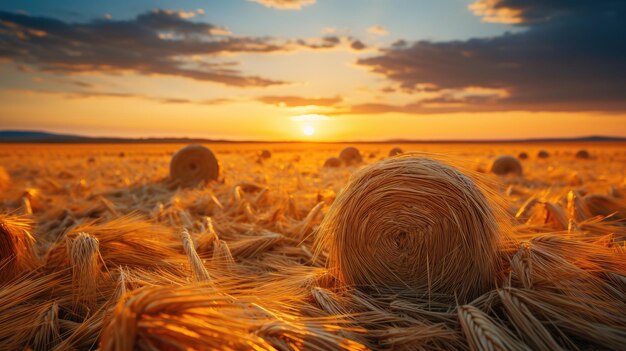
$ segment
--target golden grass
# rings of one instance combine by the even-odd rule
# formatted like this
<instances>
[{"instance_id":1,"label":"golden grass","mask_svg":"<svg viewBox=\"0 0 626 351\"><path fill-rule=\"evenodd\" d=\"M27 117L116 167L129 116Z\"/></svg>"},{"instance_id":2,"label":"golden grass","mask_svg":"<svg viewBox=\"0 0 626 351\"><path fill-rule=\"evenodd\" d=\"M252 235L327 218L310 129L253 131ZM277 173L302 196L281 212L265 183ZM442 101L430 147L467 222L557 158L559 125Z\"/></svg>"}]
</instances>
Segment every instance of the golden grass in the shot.
<instances>
[{"instance_id":1,"label":"golden grass","mask_svg":"<svg viewBox=\"0 0 626 351\"><path fill-rule=\"evenodd\" d=\"M361 163L336 168L324 167L325 160L339 151L342 145L262 145L273 155L259 163L259 144L214 145L210 148L219 159L219 181L173 181L169 175L171 157L180 145L0 146L0 165L7 177L0 176L0 350L126 350L181 349L335 350L548 349L553 350L622 349L626 342L626 292L625 153L622 145L527 144L522 150L533 155L544 148L553 154L549 159L524 161L524 177L502 177L481 173L497 155L521 153L521 145L401 145L403 149L455 154L444 158L428 153L407 153L387 159L384 145L359 144ZM575 157L576 151L583 148L594 152L588 160Z\"/></svg>"}]
</instances>

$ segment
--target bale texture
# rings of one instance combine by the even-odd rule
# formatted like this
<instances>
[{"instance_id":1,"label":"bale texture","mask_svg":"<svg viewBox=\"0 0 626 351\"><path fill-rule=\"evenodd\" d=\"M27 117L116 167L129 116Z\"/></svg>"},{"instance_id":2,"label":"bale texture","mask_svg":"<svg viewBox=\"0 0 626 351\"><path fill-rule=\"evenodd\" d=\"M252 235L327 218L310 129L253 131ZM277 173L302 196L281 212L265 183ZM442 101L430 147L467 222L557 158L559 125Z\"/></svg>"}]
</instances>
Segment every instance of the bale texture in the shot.
<instances>
[{"instance_id":1,"label":"bale texture","mask_svg":"<svg viewBox=\"0 0 626 351\"><path fill-rule=\"evenodd\" d=\"M362 157L360 152L357 148L353 147L345 147L341 152L339 156L342 162L343 162L347 165L356 164L362 162Z\"/></svg>"},{"instance_id":2,"label":"bale texture","mask_svg":"<svg viewBox=\"0 0 626 351\"><path fill-rule=\"evenodd\" d=\"M328 251L328 269L345 285L424 295L434 293L454 296L463 301L479 295L491 287L499 270L497 255L499 230L495 215L487 199L471 179L454 168L439 161L412 155L404 155L375 163L357 172L335 201L321 224L316 244L317 252Z\"/></svg>"},{"instance_id":3,"label":"bale texture","mask_svg":"<svg viewBox=\"0 0 626 351\"><path fill-rule=\"evenodd\" d=\"M499 157L494 160L491 166L491 172L498 175L514 174L518 175L522 175L522 166L519 160L512 156L504 155Z\"/></svg>"},{"instance_id":4,"label":"bale texture","mask_svg":"<svg viewBox=\"0 0 626 351\"><path fill-rule=\"evenodd\" d=\"M195 145L189 145L178 151L173 155L170 165L170 178L185 183L190 183L204 181L217 180L219 173L219 167L217 159L209 149L201 145L193 144Z\"/></svg>"},{"instance_id":5,"label":"bale texture","mask_svg":"<svg viewBox=\"0 0 626 351\"><path fill-rule=\"evenodd\" d=\"M525 152L520 152L518 155L518 159L523 160L525 160L529 158L528 154Z\"/></svg>"}]
</instances>

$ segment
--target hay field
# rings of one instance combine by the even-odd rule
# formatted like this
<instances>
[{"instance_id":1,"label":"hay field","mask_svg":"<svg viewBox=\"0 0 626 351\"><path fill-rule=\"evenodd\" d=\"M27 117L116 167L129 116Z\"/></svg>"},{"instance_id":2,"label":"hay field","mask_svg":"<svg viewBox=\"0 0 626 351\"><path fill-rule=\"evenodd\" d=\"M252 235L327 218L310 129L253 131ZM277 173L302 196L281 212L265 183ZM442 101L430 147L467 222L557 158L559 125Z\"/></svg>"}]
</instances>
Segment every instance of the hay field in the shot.
<instances>
[{"instance_id":1,"label":"hay field","mask_svg":"<svg viewBox=\"0 0 626 351\"><path fill-rule=\"evenodd\" d=\"M84 145L0 144L0 350L209 350L440 350L623 349L626 341L626 145L597 143L583 144L357 144L363 162L324 168L327 158L338 155L347 144L209 144L220 164L219 180L206 184L184 185L169 178L171 155L186 145ZM529 157L520 161L523 173L493 174L493 161L502 154L517 157L523 151ZM389 149L398 145L405 153L389 159ZM547 158L537 157L541 150L547 151ZM588 157L576 153L587 149Z\"/></svg>"}]
</instances>

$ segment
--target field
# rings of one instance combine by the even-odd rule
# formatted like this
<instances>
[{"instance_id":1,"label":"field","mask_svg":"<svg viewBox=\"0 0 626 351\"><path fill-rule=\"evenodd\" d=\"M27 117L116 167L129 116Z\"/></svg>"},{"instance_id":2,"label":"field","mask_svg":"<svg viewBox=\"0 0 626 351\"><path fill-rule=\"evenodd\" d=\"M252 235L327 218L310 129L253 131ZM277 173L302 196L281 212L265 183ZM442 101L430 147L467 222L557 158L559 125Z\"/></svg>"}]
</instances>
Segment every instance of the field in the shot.
<instances>
[{"instance_id":1,"label":"field","mask_svg":"<svg viewBox=\"0 0 626 351\"><path fill-rule=\"evenodd\" d=\"M0 284L0 349L204 350L208 349L305 350L348 349L436 350L621 349L626 343L626 145L618 143L474 144L357 144L363 162L326 168L323 163L347 146L342 144L223 144L208 144L220 163L219 180L206 184L184 185L169 178L170 159L184 145L128 144L0 144ZM400 160L408 170L422 158L432 158L461 171L461 188L453 193L447 185L424 194L407 188L406 196L375 191L396 185L393 177L374 184L366 179L342 193L352 176L376 164L369 172L378 172ZM493 175L491 162L502 154L516 157L523 151L529 158L520 161L523 174ZM436 234L420 242L409 227L419 221L419 235ZM388 152L396 145L406 153L389 160ZM476 202L480 207L468 218L463 217ZM427 189L434 176L419 178ZM588 150L590 157L575 157L580 149ZM359 240L350 240L351 231L360 232ZM478 189L476 198L462 186ZM374 187L371 198L363 191L364 187ZM536 156L541 149L548 152L546 159ZM456 226L465 234L456 239ZM258 156L266 148L272 156Z\"/></svg>"}]
</instances>

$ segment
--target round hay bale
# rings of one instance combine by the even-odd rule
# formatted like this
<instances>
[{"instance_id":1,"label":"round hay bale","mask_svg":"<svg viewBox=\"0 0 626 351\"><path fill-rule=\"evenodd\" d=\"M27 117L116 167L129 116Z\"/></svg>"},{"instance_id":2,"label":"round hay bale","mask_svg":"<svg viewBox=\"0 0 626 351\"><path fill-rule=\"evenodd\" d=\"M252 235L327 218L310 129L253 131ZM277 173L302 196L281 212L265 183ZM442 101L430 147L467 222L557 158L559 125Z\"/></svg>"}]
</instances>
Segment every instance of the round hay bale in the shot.
<instances>
[{"instance_id":1,"label":"round hay bale","mask_svg":"<svg viewBox=\"0 0 626 351\"><path fill-rule=\"evenodd\" d=\"M487 199L471 179L456 169L439 161L412 155L403 155L374 163L357 172L336 199L323 220L316 243L316 251L326 250L328 254L327 267L343 285L369 288L379 291L404 292L424 296L431 293L453 296L465 301L488 291L493 285L500 267L498 256L499 225Z\"/></svg>"},{"instance_id":2,"label":"round hay bale","mask_svg":"<svg viewBox=\"0 0 626 351\"><path fill-rule=\"evenodd\" d=\"M518 155L518 159L523 160L525 160L529 158L529 155L525 152L520 152Z\"/></svg>"},{"instance_id":3,"label":"round hay bale","mask_svg":"<svg viewBox=\"0 0 626 351\"><path fill-rule=\"evenodd\" d=\"M353 147L345 147L340 153L339 158L342 162L346 164L346 165L357 164L362 162L362 157L360 152L357 148Z\"/></svg>"},{"instance_id":4,"label":"round hay bale","mask_svg":"<svg viewBox=\"0 0 626 351\"><path fill-rule=\"evenodd\" d=\"M519 160L512 156L508 155L504 155L495 159L491 165L490 170L493 173L499 175L513 174L520 175L522 174L522 166Z\"/></svg>"},{"instance_id":5,"label":"round hay bale","mask_svg":"<svg viewBox=\"0 0 626 351\"><path fill-rule=\"evenodd\" d=\"M339 158L335 157L331 157L327 159L324 164L324 167L336 168L341 166L341 161Z\"/></svg>"},{"instance_id":6,"label":"round hay bale","mask_svg":"<svg viewBox=\"0 0 626 351\"><path fill-rule=\"evenodd\" d=\"M172 158L170 165L170 178L185 183L190 183L204 181L217 180L219 173L219 165L217 160L213 153L207 148L201 145L193 144L187 146L176 152Z\"/></svg>"},{"instance_id":7,"label":"round hay bale","mask_svg":"<svg viewBox=\"0 0 626 351\"><path fill-rule=\"evenodd\" d=\"M549 157L551 155L545 150L540 150L537 155L538 159L539 158L545 159Z\"/></svg>"},{"instance_id":8,"label":"round hay bale","mask_svg":"<svg viewBox=\"0 0 626 351\"><path fill-rule=\"evenodd\" d=\"M388 156L391 157L404 153L402 149L398 147L393 147L389 152Z\"/></svg>"},{"instance_id":9,"label":"round hay bale","mask_svg":"<svg viewBox=\"0 0 626 351\"><path fill-rule=\"evenodd\" d=\"M587 150L583 149L582 149L578 151L575 156L578 159L588 159L590 158L590 154Z\"/></svg>"},{"instance_id":10,"label":"round hay bale","mask_svg":"<svg viewBox=\"0 0 626 351\"><path fill-rule=\"evenodd\" d=\"M270 151L266 149L265 149L260 152L259 157L261 159L267 159L271 158L272 155Z\"/></svg>"}]
</instances>

